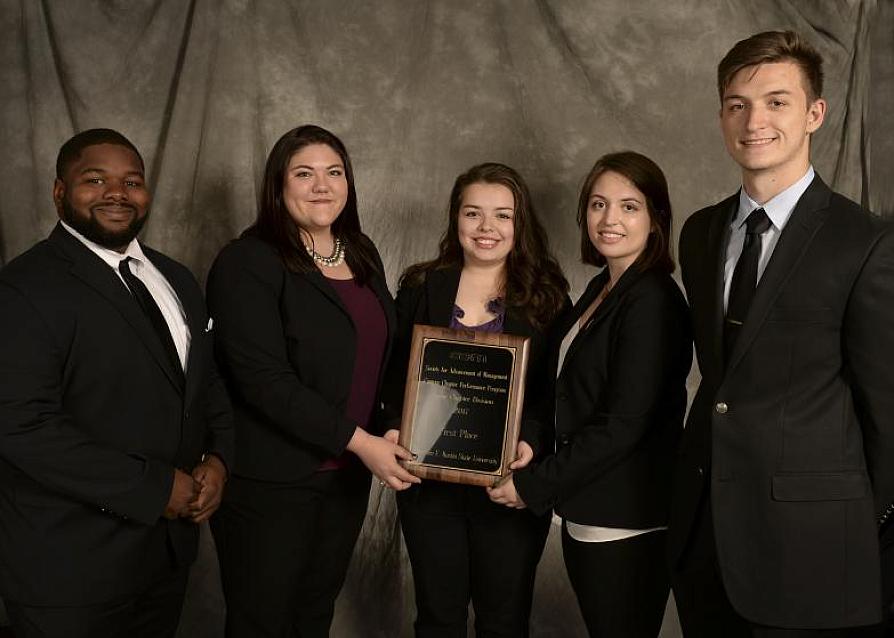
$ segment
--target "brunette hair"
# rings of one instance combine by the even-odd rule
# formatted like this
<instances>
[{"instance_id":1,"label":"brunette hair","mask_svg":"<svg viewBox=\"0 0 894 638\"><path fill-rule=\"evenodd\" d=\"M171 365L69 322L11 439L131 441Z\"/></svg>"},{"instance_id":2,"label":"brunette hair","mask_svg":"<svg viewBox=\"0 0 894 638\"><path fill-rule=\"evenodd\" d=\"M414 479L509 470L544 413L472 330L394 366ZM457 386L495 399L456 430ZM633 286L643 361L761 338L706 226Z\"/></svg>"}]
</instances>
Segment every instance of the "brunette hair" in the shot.
<instances>
[{"instance_id":1,"label":"brunette hair","mask_svg":"<svg viewBox=\"0 0 894 638\"><path fill-rule=\"evenodd\" d=\"M651 229L645 248L634 263L636 267L643 270L654 268L670 273L674 271L675 265L670 249L672 211L666 178L658 165L646 156L632 151L624 151L605 155L597 160L585 180L580 193L577 214L577 219L581 235L581 259L583 263L601 267L606 265L606 259L594 246L589 236L587 225L587 213L591 191L598 178L606 172L614 172L629 180L646 197L646 205L651 224Z\"/></svg>"},{"instance_id":2,"label":"brunette hair","mask_svg":"<svg viewBox=\"0 0 894 638\"><path fill-rule=\"evenodd\" d=\"M536 329L543 329L555 318L564 305L569 287L558 263L550 253L546 234L535 212L528 188L521 176L514 169L499 163L484 163L474 166L458 176L451 191L448 210L448 226L439 243L439 254L435 259L414 265L407 269L401 278L400 284L418 285L429 271L450 268L462 268L464 257L458 234L458 219L464 191L468 186L478 183L503 185L512 193L514 200L514 244L506 260L504 291L505 307L521 312Z\"/></svg>"},{"instance_id":3,"label":"brunette hair","mask_svg":"<svg viewBox=\"0 0 894 638\"><path fill-rule=\"evenodd\" d=\"M300 229L289 213L283 197L283 192L288 165L293 155L305 147L314 144L324 144L338 154L344 167L348 190L345 205L331 227L333 235L346 243L345 259L358 283L364 284L379 267L371 243L362 234L357 207L357 202L352 165L347 151L341 140L331 132L314 125L304 125L288 131L275 143L267 158L259 200L257 219L243 234L256 236L272 245L277 251L284 265L290 270L296 272L315 272L317 267L300 239Z\"/></svg>"},{"instance_id":4,"label":"brunette hair","mask_svg":"<svg viewBox=\"0 0 894 638\"><path fill-rule=\"evenodd\" d=\"M809 104L821 97L823 89L823 60L821 55L809 42L794 31L768 31L753 35L736 43L719 63L717 71L717 83L720 100L723 100L724 94L736 73L745 68L761 64L788 61L794 62L802 70L805 91Z\"/></svg>"},{"instance_id":5,"label":"brunette hair","mask_svg":"<svg viewBox=\"0 0 894 638\"><path fill-rule=\"evenodd\" d=\"M141 168L145 171L143 158L132 142L122 134L114 130L106 128L94 128L77 133L62 145L57 156L56 165L56 177L61 180L70 164L78 160L85 148L102 144L110 144L122 146L132 151L138 158Z\"/></svg>"}]
</instances>

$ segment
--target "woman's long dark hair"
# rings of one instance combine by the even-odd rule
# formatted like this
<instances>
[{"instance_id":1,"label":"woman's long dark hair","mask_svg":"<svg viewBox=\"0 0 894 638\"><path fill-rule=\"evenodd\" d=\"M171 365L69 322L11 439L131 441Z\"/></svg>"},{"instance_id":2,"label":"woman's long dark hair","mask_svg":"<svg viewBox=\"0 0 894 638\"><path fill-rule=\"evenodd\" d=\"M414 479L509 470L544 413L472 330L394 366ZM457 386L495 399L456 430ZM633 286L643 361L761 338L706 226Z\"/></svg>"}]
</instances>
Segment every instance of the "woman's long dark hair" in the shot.
<instances>
[{"instance_id":1,"label":"woman's long dark hair","mask_svg":"<svg viewBox=\"0 0 894 638\"><path fill-rule=\"evenodd\" d=\"M471 168L457 178L451 193L448 211L448 226L439 243L439 254L435 259L414 265L407 269L401 279L401 284L418 285L431 270L463 267L463 252L458 235L458 218L464 191L468 186L478 183L501 185L509 189L514 198L514 245L507 258L504 288L504 302L506 307L522 314L536 329L543 329L555 318L564 305L569 286L557 262L550 253L546 234L535 213L529 191L523 179L514 169L500 163L484 163Z\"/></svg>"},{"instance_id":2,"label":"woman's long dark hair","mask_svg":"<svg viewBox=\"0 0 894 638\"><path fill-rule=\"evenodd\" d=\"M675 264L671 250L672 226L672 211L666 178L658 165L646 156L633 151L622 151L605 155L597 160L584 182L579 197L577 219L580 232L581 259L583 263L601 267L606 265L606 259L594 246L588 232L587 215L591 191L598 178L605 173L614 172L630 181L646 198L646 206L652 227L645 248L633 264L640 270L654 268L669 273L674 272Z\"/></svg>"},{"instance_id":3,"label":"woman's long dark hair","mask_svg":"<svg viewBox=\"0 0 894 638\"><path fill-rule=\"evenodd\" d=\"M346 243L345 259L358 283L365 284L378 267L371 244L362 234L357 207L357 201L352 166L346 148L339 138L329 131L314 125L304 125L288 131L276 142L267 159L261 191L256 222L242 235L254 235L274 246L286 267L293 272L314 272L318 269L301 241L299 227L290 214L284 202L283 193L288 166L292 156L304 147L315 144L324 144L338 154L344 167L348 191L344 208L331 226L333 235Z\"/></svg>"}]
</instances>

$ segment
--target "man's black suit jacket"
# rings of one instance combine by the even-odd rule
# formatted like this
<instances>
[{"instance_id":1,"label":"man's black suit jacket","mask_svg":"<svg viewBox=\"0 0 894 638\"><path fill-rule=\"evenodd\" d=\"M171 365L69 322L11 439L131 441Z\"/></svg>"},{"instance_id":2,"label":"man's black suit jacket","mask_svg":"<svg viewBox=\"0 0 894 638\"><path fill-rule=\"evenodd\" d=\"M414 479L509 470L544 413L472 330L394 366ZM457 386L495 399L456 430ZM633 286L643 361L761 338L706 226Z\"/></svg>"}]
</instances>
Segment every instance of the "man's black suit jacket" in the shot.
<instances>
[{"instance_id":1,"label":"man's black suit jacket","mask_svg":"<svg viewBox=\"0 0 894 638\"><path fill-rule=\"evenodd\" d=\"M607 269L593 279L576 305L557 322L559 335L553 347L549 371L555 382L555 400L539 411L542 422L555 425L557 453L516 473L515 484L519 494L533 513L554 510L575 523L624 528L646 528L666 525L669 507L669 480L686 408L686 378L692 362L692 342L687 305L679 288L669 275L653 270L643 272L631 267L625 272L568 348L561 373L556 380L560 341L600 293L609 277Z\"/></svg>"},{"instance_id":2,"label":"man's black suit jacket","mask_svg":"<svg viewBox=\"0 0 894 638\"><path fill-rule=\"evenodd\" d=\"M162 518L172 487L174 467L190 472L205 452L215 452L227 463L232 447L231 411L223 386L216 375L205 307L199 287L185 267L144 246L144 253L168 280L182 303L192 335L184 388L146 316L112 268L58 224L49 237L10 263L0 273L0 567L0 590L5 598L27 605L80 606L127 598L170 571L172 550L177 565L189 565L196 555L198 526L185 520L168 521Z\"/></svg>"},{"instance_id":3,"label":"man's black suit jacket","mask_svg":"<svg viewBox=\"0 0 894 638\"><path fill-rule=\"evenodd\" d=\"M433 269L426 273L424 281L415 285L402 285L396 297L397 319L394 353L389 367L383 394L387 422L389 427L399 428L402 411L413 328L415 324L449 327L452 317L461 274L461 268ZM548 391L551 385L545 382L547 343L552 333L550 326L543 330L537 330L522 313L510 308L506 311L503 328L504 333L530 338L523 417L520 438L531 445L536 454L552 449L552 430L540 427L539 421L531 418L528 407L541 401L541 393Z\"/></svg>"},{"instance_id":4,"label":"man's black suit jacket","mask_svg":"<svg viewBox=\"0 0 894 638\"><path fill-rule=\"evenodd\" d=\"M216 349L221 370L230 390L236 421L236 450L233 471L237 476L273 482L297 482L313 474L326 459L341 455L359 425L376 434L381 429L379 409L374 412L372 424L353 423L344 413L351 389L356 348L356 333L352 319L335 289L319 271L296 273L288 270L273 247L256 236L247 235L228 244L214 262L207 283L208 306L215 321ZM394 306L380 263L368 283L380 302L389 329L380 378L380 384L389 355L394 327ZM361 237L375 255L379 256L369 239Z\"/></svg>"},{"instance_id":5,"label":"man's black suit jacket","mask_svg":"<svg viewBox=\"0 0 894 638\"><path fill-rule=\"evenodd\" d=\"M702 380L689 415L676 475L669 542L671 559L679 566L703 496L709 493L718 560L727 595L737 612L751 622L778 627L824 628L870 624L880 620L879 557L876 518L894 498L894 260L894 235L892 228L828 188L817 176L796 205L765 270L729 361L723 361L723 273L730 226L738 205L738 194L692 215L683 228L680 244L683 279L692 311L698 361Z\"/></svg>"}]
</instances>

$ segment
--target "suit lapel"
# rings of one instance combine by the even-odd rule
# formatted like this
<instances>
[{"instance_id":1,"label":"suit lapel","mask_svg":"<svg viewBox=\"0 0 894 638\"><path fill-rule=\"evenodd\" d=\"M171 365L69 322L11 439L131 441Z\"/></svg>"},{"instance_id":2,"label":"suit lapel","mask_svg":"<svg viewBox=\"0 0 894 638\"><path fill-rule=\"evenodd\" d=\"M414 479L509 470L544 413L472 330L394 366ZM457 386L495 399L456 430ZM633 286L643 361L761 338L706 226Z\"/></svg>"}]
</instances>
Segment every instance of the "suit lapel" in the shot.
<instances>
[{"instance_id":1,"label":"suit lapel","mask_svg":"<svg viewBox=\"0 0 894 638\"><path fill-rule=\"evenodd\" d=\"M371 277L369 282L369 286L378 299L386 320L387 334L386 352L390 352L391 342L396 322L396 313L392 297L384 279L378 272L374 272Z\"/></svg>"},{"instance_id":2,"label":"suit lapel","mask_svg":"<svg viewBox=\"0 0 894 638\"><path fill-rule=\"evenodd\" d=\"M602 290L609 278L608 268L607 267L590 281L585 291L573 308L561 334L563 339L574 323L579 321L582 316ZM609 307L615 305L620 296L616 287L601 303L585 326L581 328L569 346L565 356L565 362L569 361L580 347L585 339L585 334L590 332L607 314ZM617 284L621 285L627 274L626 272Z\"/></svg>"},{"instance_id":3,"label":"suit lapel","mask_svg":"<svg viewBox=\"0 0 894 638\"><path fill-rule=\"evenodd\" d=\"M163 347L150 322L117 275L111 268L77 239L58 224L48 239L60 248L72 261L71 274L101 294L115 308L130 325L156 362L160 366L171 383L180 391L181 385L175 376Z\"/></svg>"},{"instance_id":4,"label":"suit lapel","mask_svg":"<svg viewBox=\"0 0 894 638\"><path fill-rule=\"evenodd\" d=\"M503 333L528 337L532 336L533 330L532 326L522 314L513 311L507 308L504 317Z\"/></svg>"},{"instance_id":5,"label":"suit lapel","mask_svg":"<svg viewBox=\"0 0 894 638\"><path fill-rule=\"evenodd\" d=\"M717 205L717 211L712 215L706 244L708 250L707 263L710 267L708 272L713 274L713 278L706 282L710 288L706 291L707 303L701 306L700 312L709 314L700 318L700 325L710 326L709 341L707 352L711 353L708 362L712 370L702 372L704 376L720 380L724 370L724 321L725 317L724 302L725 270L727 247L731 233L731 225L738 208L739 192Z\"/></svg>"},{"instance_id":6,"label":"suit lapel","mask_svg":"<svg viewBox=\"0 0 894 638\"><path fill-rule=\"evenodd\" d=\"M799 200L788 222L783 230L757 287L754 297L731 355L728 369L735 367L754 339L772 304L806 252L811 241L827 216L831 191L817 175Z\"/></svg>"},{"instance_id":7,"label":"suit lapel","mask_svg":"<svg viewBox=\"0 0 894 638\"><path fill-rule=\"evenodd\" d=\"M187 325L191 335L185 370L185 394L188 403L194 395L196 388L198 373L191 374L194 366L197 362L194 356L198 339L207 327L202 323L206 314L203 300L193 293L194 283L183 269L171 267L169 261L152 249L142 246L144 253L170 284L179 300L184 312Z\"/></svg>"},{"instance_id":8,"label":"suit lapel","mask_svg":"<svg viewBox=\"0 0 894 638\"><path fill-rule=\"evenodd\" d=\"M391 295L384 279L379 273L373 272L369 280L368 285L378 299L386 320L387 334L386 353L391 342L396 322L396 316ZM322 273L318 270L314 272L302 273L304 277L330 301L341 310L353 325L354 321L337 292Z\"/></svg>"},{"instance_id":9,"label":"suit lapel","mask_svg":"<svg viewBox=\"0 0 894 638\"><path fill-rule=\"evenodd\" d=\"M453 312L461 273L459 269L430 270L425 281L426 289L427 317L432 326L449 327Z\"/></svg>"},{"instance_id":10,"label":"suit lapel","mask_svg":"<svg viewBox=\"0 0 894 638\"><path fill-rule=\"evenodd\" d=\"M310 283L314 286L327 298L347 315L349 316L348 312L334 288L327 280L325 276L318 270L304 273L301 275Z\"/></svg>"},{"instance_id":11,"label":"suit lapel","mask_svg":"<svg viewBox=\"0 0 894 638\"><path fill-rule=\"evenodd\" d=\"M596 325L612 312L624 295L635 283L643 274L634 267L629 267L622 275L616 284L595 310L592 316L585 327L586 330ZM609 279L608 267L597 277L597 284L592 292L592 296L589 302L590 304Z\"/></svg>"}]
</instances>

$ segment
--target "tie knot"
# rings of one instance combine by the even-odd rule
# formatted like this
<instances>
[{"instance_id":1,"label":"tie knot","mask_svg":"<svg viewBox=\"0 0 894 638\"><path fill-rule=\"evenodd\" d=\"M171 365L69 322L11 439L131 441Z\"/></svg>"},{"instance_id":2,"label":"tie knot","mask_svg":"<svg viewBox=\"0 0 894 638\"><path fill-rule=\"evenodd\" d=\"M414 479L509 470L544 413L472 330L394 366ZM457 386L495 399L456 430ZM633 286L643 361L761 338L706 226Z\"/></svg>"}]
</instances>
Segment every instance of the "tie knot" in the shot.
<instances>
[{"instance_id":1,"label":"tie knot","mask_svg":"<svg viewBox=\"0 0 894 638\"><path fill-rule=\"evenodd\" d=\"M131 267L131 263L135 264L139 261L129 256L119 262L119 271L126 274L131 275L133 274Z\"/></svg>"},{"instance_id":2,"label":"tie knot","mask_svg":"<svg viewBox=\"0 0 894 638\"><path fill-rule=\"evenodd\" d=\"M770 220L763 208L757 208L751 212L745 221L747 234L762 234L768 230L771 224Z\"/></svg>"}]
</instances>

